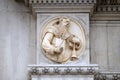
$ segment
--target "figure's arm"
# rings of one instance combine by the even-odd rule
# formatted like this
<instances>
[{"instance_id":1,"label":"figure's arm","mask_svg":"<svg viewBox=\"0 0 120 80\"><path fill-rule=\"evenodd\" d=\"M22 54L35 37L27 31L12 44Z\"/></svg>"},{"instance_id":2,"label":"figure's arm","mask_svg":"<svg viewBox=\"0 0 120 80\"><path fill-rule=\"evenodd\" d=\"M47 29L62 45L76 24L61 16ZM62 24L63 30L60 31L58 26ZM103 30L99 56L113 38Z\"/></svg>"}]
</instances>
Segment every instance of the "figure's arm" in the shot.
<instances>
[{"instance_id":1,"label":"figure's arm","mask_svg":"<svg viewBox=\"0 0 120 80\"><path fill-rule=\"evenodd\" d=\"M43 39L42 46L42 47L47 53L54 54L54 48L55 48L51 43L54 35L51 33L46 33L46 34Z\"/></svg>"},{"instance_id":2,"label":"figure's arm","mask_svg":"<svg viewBox=\"0 0 120 80\"><path fill-rule=\"evenodd\" d=\"M53 54L60 54L63 50L63 48L59 47L54 47L56 46L52 45L52 41L54 36L53 34L48 32L48 34L47 32L43 39L42 46L44 50L48 53Z\"/></svg>"}]
</instances>

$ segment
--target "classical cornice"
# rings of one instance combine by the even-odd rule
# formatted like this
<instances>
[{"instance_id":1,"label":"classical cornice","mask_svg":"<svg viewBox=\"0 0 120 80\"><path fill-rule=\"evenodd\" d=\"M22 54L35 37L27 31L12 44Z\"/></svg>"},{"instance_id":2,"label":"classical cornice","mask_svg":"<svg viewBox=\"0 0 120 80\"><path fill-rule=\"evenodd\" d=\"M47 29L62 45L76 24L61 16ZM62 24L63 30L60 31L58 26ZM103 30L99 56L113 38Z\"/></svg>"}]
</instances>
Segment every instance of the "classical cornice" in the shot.
<instances>
[{"instance_id":1,"label":"classical cornice","mask_svg":"<svg viewBox=\"0 0 120 80\"><path fill-rule=\"evenodd\" d=\"M120 13L120 1L118 0L16 0L14 1L20 2L24 2L26 6L28 6L33 14L36 15L38 13L90 13L91 17L91 20L120 20L120 18L115 15L119 15ZM95 15L92 15L93 14Z\"/></svg>"},{"instance_id":2,"label":"classical cornice","mask_svg":"<svg viewBox=\"0 0 120 80\"><path fill-rule=\"evenodd\" d=\"M97 7L95 11L98 12L120 12L120 5L101 5Z\"/></svg>"},{"instance_id":3,"label":"classical cornice","mask_svg":"<svg viewBox=\"0 0 120 80\"><path fill-rule=\"evenodd\" d=\"M94 13L99 12L109 12L107 13L112 12L116 12L114 13L119 12L120 12L120 1L118 0L16 0L14 1L20 2L24 2L25 4L25 5L29 6L33 13L42 12L89 12L91 13L96 12Z\"/></svg>"},{"instance_id":4,"label":"classical cornice","mask_svg":"<svg viewBox=\"0 0 120 80\"><path fill-rule=\"evenodd\" d=\"M94 5L96 4L96 0L24 0L25 4L29 6L29 7L32 11L32 12L36 14L37 13L57 13L57 12L62 13L66 13L73 12L71 13L75 12L73 13L83 12L92 14L94 9Z\"/></svg>"}]
</instances>

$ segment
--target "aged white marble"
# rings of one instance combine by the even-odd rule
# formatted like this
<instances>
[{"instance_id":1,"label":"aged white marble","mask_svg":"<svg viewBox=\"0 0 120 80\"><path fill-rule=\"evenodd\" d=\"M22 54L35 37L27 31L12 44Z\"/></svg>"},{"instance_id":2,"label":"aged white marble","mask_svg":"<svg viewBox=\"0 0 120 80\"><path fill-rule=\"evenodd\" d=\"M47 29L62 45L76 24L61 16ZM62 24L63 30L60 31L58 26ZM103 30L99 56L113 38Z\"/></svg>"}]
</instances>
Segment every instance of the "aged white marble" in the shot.
<instances>
[{"instance_id":1,"label":"aged white marble","mask_svg":"<svg viewBox=\"0 0 120 80\"><path fill-rule=\"evenodd\" d=\"M28 80L27 65L31 64L35 64L38 61L38 63L44 59L45 63L49 60L42 58L43 59L37 60L37 53L40 51L36 49L40 49L39 46L39 42L37 46L37 42L39 41L35 40L38 38L37 34L39 34L36 27L40 22L36 22L36 18L34 18L29 10L27 6L26 8L23 4L15 2L15 0L0 0L0 80ZM101 70L105 69L109 70L118 71L120 70L120 60L119 47L120 39L119 41L120 31L120 17L119 13L117 14L111 13L113 14L101 14L97 13L99 14L93 14L96 16L92 19L94 23L90 23L90 48L89 45L89 34L87 34L86 38L87 42L86 52L84 56L82 58L86 60L86 63L84 61L80 60L81 65L84 65L89 63L87 61L91 60L91 63L95 63L100 65ZM74 13L76 14L70 13L72 14L66 14L78 20L78 17L81 22L84 27L85 25L85 33L89 33L89 29L86 26L89 26L89 22L86 22L87 20L89 21L88 16L90 15L86 14L82 14ZM45 19L47 19L44 21L46 21L52 18L54 14L56 17L59 13L54 13L55 10L53 10L53 15L51 15L52 17L50 17L49 13L46 13L47 17L45 17L45 13L41 13L41 14L37 16L40 17L41 21ZM65 79L71 78L71 75L67 75L69 76L64 76ZM71 10L77 12L78 8L74 9L76 10ZM89 60L88 56L91 55L91 57ZM53 79L55 77L51 76L49 76ZM61 75L56 75L61 78ZM90 54L89 53L89 49L91 50ZM76 76L77 77L81 77L80 75ZM87 13L90 10L86 10ZM39 56L43 57L43 54ZM73 65L77 63L77 62L73 64L70 65ZM83 11L85 10L81 10L79 12ZM61 14L59 15L63 15L65 14ZM78 14L80 17L77 16ZM45 78L44 76L42 79ZM77 18L75 18L76 15ZM33 78L36 79L36 78L37 77ZM60 11L55 11L58 12ZM53 62L48 62L51 63Z\"/></svg>"},{"instance_id":2,"label":"aged white marble","mask_svg":"<svg viewBox=\"0 0 120 80\"><path fill-rule=\"evenodd\" d=\"M85 46L85 50L83 54L79 59L79 60L66 63L63 64L69 64L67 65L71 64L82 65L89 64L89 14L85 13L87 14L80 13L75 15L73 14L37 14L37 63L40 64L56 64L56 63L46 58L42 51L40 44L40 39L41 33L44 27L45 24L46 26L46 23L49 23L47 22L55 18L56 16L56 18L60 16L68 16L70 18L79 22L79 25L80 23L82 28L83 28L85 36L85 40L86 44Z\"/></svg>"},{"instance_id":3,"label":"aged white marble","mask_svg":"<svg viewBox=\"0 0 120 80\"><path fill-rule=\"evenodd\" d=\"M27 80L27 65L30 64L34 64L35 62L35 37L35 20L31 15L29 12L29 8L28 10L24 5L22 6L21 4L17 3L13 0L0 0L0 80Z\"/></svg>"},{"instance_id":4,"label":"aged white marble","mask_svg":"<svg viewBox=\"0 0 120 80\"><path fill-rule=\"evenodd\" d=\"M99 64L101 69L105 70L114 71L118 71L120 67L118 66L120 66L119 61L120 58L119 57L120 53L119 55L119 39L120 31L119 33L120 27L120 21L92 21L91 24L90 33L91 39L90 37L91 45L90 43L91 47L91 62L93 63L97 63ZM104 61L103 63L100 59L103 59Z\"/></svg>"},{"instance_id":5,"label":"aged white marble","mask_svg":"<svg viewBox=\"0 0 120 80\"><path fill-rule=\"evenodd\" d=\"M42 49L43 54L49 59L55 62L62 63L66 63L70 61L74 61L79 59L84 53L85 47L85 36L82 26L77 22L73 20L68 17L64 16L64 17L62 16L57 18L56 18L47 23L46 22L46 26L43 26L43 28L40 34L40 44L41 44L40 46Z\"/></svg>"}]
</instances>

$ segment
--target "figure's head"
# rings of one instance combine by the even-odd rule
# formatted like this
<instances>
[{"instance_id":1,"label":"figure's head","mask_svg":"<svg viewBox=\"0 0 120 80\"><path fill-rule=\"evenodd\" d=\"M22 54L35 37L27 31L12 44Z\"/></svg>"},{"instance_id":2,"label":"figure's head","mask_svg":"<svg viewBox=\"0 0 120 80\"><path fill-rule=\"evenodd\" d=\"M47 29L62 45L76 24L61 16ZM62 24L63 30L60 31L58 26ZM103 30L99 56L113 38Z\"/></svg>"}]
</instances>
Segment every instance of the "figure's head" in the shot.
<instances>
[{"instance_id":1,"label":"figure's head","mask_svg":"<svg viewBox=\"0 0 120 80\"><path fill-rule=\"evenodd\" d=\"M59 18L60 23L64 26L66 26L70 24L70 19L67 17L63 17Z\"/></svg>"},{"instance_id":2,"label":"figure's head","mask_svg":"<svg viewBox=\"0 0 120 80\"><path fill-rule=\"evenodd\" d=\"M56 21L53 25L55 26L56 25L63 27L65 27L69 28L70 26L70 18L66 17L67 16L63 16L59 18L58 17L57 23Z\"/></svg>"}]
</instances>

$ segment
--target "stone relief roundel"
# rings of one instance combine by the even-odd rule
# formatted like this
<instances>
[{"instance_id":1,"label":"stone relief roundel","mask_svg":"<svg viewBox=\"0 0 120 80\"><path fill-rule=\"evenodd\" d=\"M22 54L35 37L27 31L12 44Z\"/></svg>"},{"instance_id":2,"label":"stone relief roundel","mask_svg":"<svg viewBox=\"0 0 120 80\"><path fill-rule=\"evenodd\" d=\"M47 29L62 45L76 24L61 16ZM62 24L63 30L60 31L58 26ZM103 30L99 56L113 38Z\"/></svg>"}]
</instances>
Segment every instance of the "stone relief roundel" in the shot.
<instances>
[{"instance_id":1,"label":"stone relief roundel","mask_svg":"<svg viewBox=\"0 0 120 80\"><path fill-rule=\"evenodd\" d=\"M40 45L45 56L49 59L55 62L62 63L69 61L73 61L78 60L83 53L84 53L85 45L85 37L83 29L80 23L68 17L64 16L60 16L60 17L55 18L47 22L43 27L40 38L41 39L40 42L41 45Z\"/></svg>"}]
</instances>

